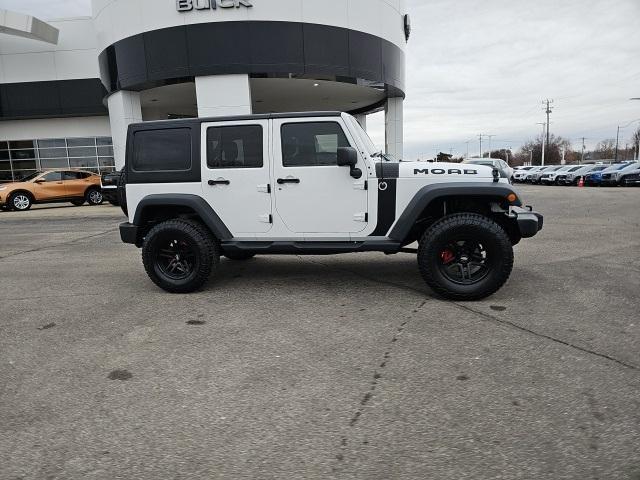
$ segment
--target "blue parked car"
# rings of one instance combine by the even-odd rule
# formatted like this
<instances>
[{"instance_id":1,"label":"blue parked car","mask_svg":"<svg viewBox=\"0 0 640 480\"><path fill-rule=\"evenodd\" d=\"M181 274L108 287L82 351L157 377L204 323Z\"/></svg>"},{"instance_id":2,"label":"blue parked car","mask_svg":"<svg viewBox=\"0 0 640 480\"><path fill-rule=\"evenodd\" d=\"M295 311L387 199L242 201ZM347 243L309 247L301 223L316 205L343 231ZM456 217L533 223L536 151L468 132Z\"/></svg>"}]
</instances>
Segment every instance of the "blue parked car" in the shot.
<instances>
[{"instance_id":1,"label":"blue parked car","mask_svg":"<svg viewBox=\"0 0 640 480\"><path fill-rule=\"evenodd\" d=\"M590 173L585 176L585 185L592 186L600 186L602 183L602 178L603 174L609 173L616 172L623 169L633 162L626 162L614 164L607 168L603 170L599 171L594 171Z\"/></svg>"}]
</instances>

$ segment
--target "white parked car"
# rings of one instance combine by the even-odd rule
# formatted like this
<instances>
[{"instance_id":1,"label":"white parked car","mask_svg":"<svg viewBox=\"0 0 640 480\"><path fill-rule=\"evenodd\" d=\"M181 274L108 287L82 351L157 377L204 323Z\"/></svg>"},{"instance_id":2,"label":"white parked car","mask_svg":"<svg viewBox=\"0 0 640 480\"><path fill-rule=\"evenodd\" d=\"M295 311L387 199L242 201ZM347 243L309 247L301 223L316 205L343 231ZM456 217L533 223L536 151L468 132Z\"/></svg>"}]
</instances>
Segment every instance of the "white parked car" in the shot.
<instances>
[{"instance_id":1,"label":"white parked car","mask_svg":"<svg viewBox=\"0 0 640 480\"><path fill-rule=\"evenodd\" d=\"M470 158L463 161L464 164L483 165L489 166L499 170L503 178L507 178L510 183L512 182L512 178L514 174L514 169L508 165L505 161L501 159L483 158Z\"/></svg>"}]
</instances>

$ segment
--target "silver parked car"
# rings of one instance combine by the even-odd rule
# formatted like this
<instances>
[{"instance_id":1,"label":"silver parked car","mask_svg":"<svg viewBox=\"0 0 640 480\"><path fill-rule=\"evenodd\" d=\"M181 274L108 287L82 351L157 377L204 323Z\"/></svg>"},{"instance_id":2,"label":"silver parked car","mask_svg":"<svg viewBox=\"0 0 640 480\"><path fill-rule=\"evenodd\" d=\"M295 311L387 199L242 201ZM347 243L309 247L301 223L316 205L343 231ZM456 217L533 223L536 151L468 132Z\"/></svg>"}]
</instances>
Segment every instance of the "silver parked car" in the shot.
<instances>
[{"instance_id":1,"label":"silver parked car","mask_svg":"<svg viewBox=\"0 0 640 480\"><path fill-rule=\"evenodd\" d=\"M591 165L586 165L581 167L577 170L571 171L566 173L564 179L561 179L561 183L565 185L571 185L576 186L579 182L580 178L584 178L587 174L604 170L610 166L608 165L600 165L595 164Z\"/></svg>"}]
</instances>

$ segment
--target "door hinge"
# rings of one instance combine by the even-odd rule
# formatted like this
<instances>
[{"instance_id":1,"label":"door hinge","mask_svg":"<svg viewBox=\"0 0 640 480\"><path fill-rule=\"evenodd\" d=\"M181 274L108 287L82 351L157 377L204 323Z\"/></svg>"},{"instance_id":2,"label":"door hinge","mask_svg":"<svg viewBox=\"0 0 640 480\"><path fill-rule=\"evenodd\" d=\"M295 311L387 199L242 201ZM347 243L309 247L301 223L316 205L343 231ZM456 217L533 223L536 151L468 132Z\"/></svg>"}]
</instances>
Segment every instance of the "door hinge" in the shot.
<instances>
[{"instance_id":1,"label":"door hinge","mask_svg":"<svg viewBox=\"0 0 640 480\"><path fill-rule=\"evenodd\" d=\"M363 212L361 213L354 214L354 221L358 222L362 222L367 223L368 221L368 213Z\"/></svg>"},{"instance_id":2,"label":"door hinge","mask_svg":"<svg viewBox=\"0 0 640 480\"><path fill-rule=\"evenodd\" d=\"M368 188L368 183L366 180L362 182L356 182L353 184L353 188L357 190L367 190Z\"/></svg>"},{"instance_id":3,"label":"door hinge","mask_svg":"<svg viewBox=\"0 0 640 480\"><path fill-rule=\"evenodd\" d=\"M262 223L274 224L273 223L273 216L270 214L266 214L264 215L260 215L259 218Z\"/></svg>"},{"instance_id":4,"label":"door hinge","mask_svg":"<svg viewBox=\"0 0 640 480\"><path fill-rule=\"evenodd\" d=\"M271 193L271 189L270 184L260 184L262 185L258 185L257 188L258 192L265 193Z\"/></svg>"}]
</instances>

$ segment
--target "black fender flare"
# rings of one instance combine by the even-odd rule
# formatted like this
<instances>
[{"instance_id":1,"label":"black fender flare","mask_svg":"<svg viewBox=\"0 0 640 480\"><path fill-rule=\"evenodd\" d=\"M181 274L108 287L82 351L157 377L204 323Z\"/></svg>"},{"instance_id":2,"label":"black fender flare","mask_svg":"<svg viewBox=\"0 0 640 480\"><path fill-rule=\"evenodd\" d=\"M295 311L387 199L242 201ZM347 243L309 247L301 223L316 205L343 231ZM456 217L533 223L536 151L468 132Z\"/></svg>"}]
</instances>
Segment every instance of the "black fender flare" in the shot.
<instances>
[{"instance_id":1,"label":"black fender flare","mask_svg":"<svg viewBox=\"0 0 640 480\"><path fill-rule=\"evenodd\" d=\"M515 194L517 198L515 202L510 202L511 205L518 206L522 206L519 195L510 185L502 183L488 183L458 182L454 183L432 184L421 188L414 196L388 235L390 239L400 242L405 241L414 225L424 210L430 203L439 198L456 196L467 197L471 196L478 197L497 197L506 199L508 195Z\"/></svg>"},{"instance_id":2,"label":"black fender flare","mask_svg":"<svg viewBox=\"0 0 640 480\"><path fill-rule=\"evenodd\" d=\"M143 226L145 209L152 207L160 207L164 206L173 207L185 207L189 208L195 212L203 223L208 227L218 240L228 240L234 237L223 222L207 201L198 195L186 194L154 194L144 197L138 204L135 212L133 224L139 227Z\"/></svg>"}]
</instances>

